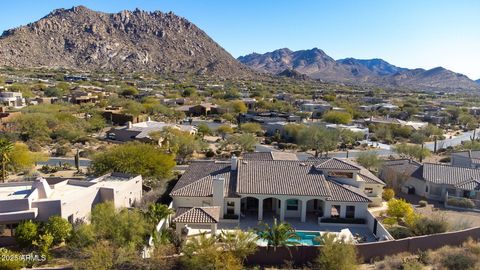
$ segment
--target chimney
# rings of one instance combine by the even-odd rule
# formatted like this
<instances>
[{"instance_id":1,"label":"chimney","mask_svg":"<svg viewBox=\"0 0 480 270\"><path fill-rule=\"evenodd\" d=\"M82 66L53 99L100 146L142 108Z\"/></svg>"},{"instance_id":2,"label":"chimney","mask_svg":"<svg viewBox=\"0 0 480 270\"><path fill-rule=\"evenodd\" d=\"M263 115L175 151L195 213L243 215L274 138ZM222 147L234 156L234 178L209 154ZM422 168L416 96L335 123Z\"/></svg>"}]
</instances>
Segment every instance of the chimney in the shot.
<instances>
[{"instance_id":1,"label":"chimney","mask_svg":"<svg viewBox=\"0 0 480 270\"><path fill-rule=\"evenodd\" d=\"M220 213L223 213L223 208L225 193L224 195L224 190L225 178L219 176L215 176L213 179L212 185L213 191L213 206L219 206L221 209Z\"/></svg>"},{"instance_id":2,"label":"chimney","mask_svg":"<svg viewBox=\"0 0 480 270\"><path fill-rule=\"evenodd\" d=\"M131 121L128 121L127 124L127 128L130 129L134 126L133 125Z\"/></svg>"},{"instance_id":3,"label":"chimney","mask_svg":"<svg viewBox=\"0 0 480 270\"><path fill-rule=\"evenodd\" d=\"M238 159L235 155L234 153L231 158L231 169L232 171L236 171L237 169Z\"/></svg>"}]
</instances>

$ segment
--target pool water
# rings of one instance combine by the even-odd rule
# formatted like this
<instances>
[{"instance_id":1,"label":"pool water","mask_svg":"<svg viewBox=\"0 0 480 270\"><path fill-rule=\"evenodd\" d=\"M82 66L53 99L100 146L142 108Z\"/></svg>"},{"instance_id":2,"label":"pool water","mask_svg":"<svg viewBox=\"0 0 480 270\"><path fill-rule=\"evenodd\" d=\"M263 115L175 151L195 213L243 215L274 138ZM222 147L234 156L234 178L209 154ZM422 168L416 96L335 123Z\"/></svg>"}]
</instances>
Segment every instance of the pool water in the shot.
<instances>
[{"instance_id":1,"label":"pool water","mask_svg":"<svg viewBox=\"0 0 480 270\"><path fill-rule=\"evenodd\" d=\"M299 238L300 239L295 239L293 238L289 240L294 241L299 243L299 244L303 245L312 246L317 246L321 244L315 239L320 236L320 232L296 232L296 233Z\"/></svg>"}]
</instances>

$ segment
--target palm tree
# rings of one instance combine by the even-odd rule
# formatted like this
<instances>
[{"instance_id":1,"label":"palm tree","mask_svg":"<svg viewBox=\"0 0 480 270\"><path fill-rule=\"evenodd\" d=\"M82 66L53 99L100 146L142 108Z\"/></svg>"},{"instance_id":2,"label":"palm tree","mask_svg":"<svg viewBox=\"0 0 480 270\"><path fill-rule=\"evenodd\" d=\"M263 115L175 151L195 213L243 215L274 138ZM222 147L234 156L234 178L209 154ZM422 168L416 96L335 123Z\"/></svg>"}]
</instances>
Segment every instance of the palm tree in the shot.
<instances>
[{"instance_id":1,"label":"palm tree","mask_svg":"<svg viewBox=\"0 0 480 270\"><path fill-rule=\"evenodd\" d=\"M275 217L272 227L266 223L261 223L262 229L256 229L256 233L260 236L258 237L267 241L267 247L273 247L274 251L278 247L285 247L288 249L289 246L293 246L299 243L295 241L300 239L298 235L295 232L294 228L288 223L282 222L278 223Z\"/></svg>"},{"instance_id":2,"label":"palm tree","mask_svg":"<svg viewBox=\"0 0 480 270\"><path fill-rule=\"evenodd\" d=\"M5 138L0 138L0 160L2 167L2 172L1 179L4 183L7 176L7 165L9 161L10 163L10 153L12 152L14 145L11 141Z\"/></svg>"},{"instance_id":3,"label":"palm tree","mask_svg":"<svg viewBox=\"0 0 480 270\"><path fill-rule=\"evenodd\" d=\"M166 218L174 213L174 210L170 208L167 205L163 204L153 203L148 206L147 212L146 210L145 214L146 216L149 221L155 226L163 219Z\"/></svg>"},{"instance_id":4,"label":"palm tree","mask_svg":"<svg viewBox=\"0 0 480 270\"><path fill-rule=\"evenodd\" d=\"M243 263L249 254L253 254L257 249L257 244L256 242L258 238L256 234L250 231L234 230L236 231L227 231L223 230L219 236L219 240L223 245L224 250L231 252L235 257L240 259Z\"/></svg>"}]
</instances>

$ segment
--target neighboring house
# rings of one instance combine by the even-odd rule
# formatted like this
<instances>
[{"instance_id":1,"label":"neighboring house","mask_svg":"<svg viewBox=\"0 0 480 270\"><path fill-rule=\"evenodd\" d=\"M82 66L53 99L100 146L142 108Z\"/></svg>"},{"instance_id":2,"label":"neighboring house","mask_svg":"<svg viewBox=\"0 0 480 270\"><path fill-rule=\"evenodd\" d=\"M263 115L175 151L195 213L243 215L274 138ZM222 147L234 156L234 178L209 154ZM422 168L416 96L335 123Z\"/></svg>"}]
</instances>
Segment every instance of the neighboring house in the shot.
<instances>
[{"instance_id":1,"label":"neighboring house","mask_svg":"<svg viewBox=\"0 0 480 270\"><path fill-rule=\"evenodd\" d=\"M44 179L40 177L31 182L18 182L4 183L0 184L0 224L5 224L14 225L19 223L24 220L38 220L45 221L51 216L58 215L66 219L72 223L78 220L86 220L92 209L96 204L108 201L113 201L116 207L131 207L135 202L140 200L142 196L142 178L139 174L138 176L116 173L111 173L89 181L65 179L62 181L53 181L51 185Z\"/></svg>"},{"instance_id":2,"label":"neighboring house","mask_svg":"<svg viewBox=\"0 0 480 270\"><path fill-rule=\"evenodd\" d=\"M284 156L264 153L252 153L246 155L241 159L233 156L230 161L198 161L191 164L176 184L170 194L173 199L173 207L177 210L177 214L173 221L177 223L177 229L181 230L185 224L210 224L214 231L219 219L233 216L241 220L250 216L262 221L265 217L277 216L282 221L286 218L298 219L301 223L312 219L317 223L322 218L349 218L362 219L366 218L369 204L380 205L382 191L385 184L366 169L348 160L333 158L320 158L303 161L295 160L294 156L288 155ZM179 219L188 213L188 219Z\"/></svg>"},{"instance_id":3,"label":"neighboring house","mask_svg":"<svg viewBox=\"0 0 480 270\"><path fill-rule=\"evenodd\" d=\"M21 108L27 105L24 98L23 97L21 92L0 92L0 103L3 105L10 107L17 108Z\"/></svg>"},{"instance_id":4,"label":"neighboring house","mask_svg":"<svg viewBox=\"0 0 480 270\"><path fill-rule=\"evenodd\" d=\"M219 114L220 110L218 106L218 105L210 103L201 103L203 104L193 105L186 105L175 108L175 110L184 112L186 114L185 115L194 117L205 116L216 114Z\"/></svg>"},{"instance_id":5,"label":"neighboring house","mask_svg":"<svg viewBox=\"0 0 480 270\"><path fill-rule=\"evenodd\" d=\"M475 151L467 150L469 151L465 151L453 152L451 155L451 165L456 166L466 167L473 168L480 168L480 151Z\"/></svg>"},{"instance_id":6,"label":"neighboring house","mask_svg":"<svg viewBox=\"0 0 480 270\"><path fill-rule=\"evenodd\" d=\"M355 125L351 125L335 124L327 124L326 127L331 129L346 130L353 131L351 132L361 133L364 135L364 139L368 137L369 131L369 129L367 128L362 128Z\"/></svg>"},{"instance_id":7,"label":"neighboring house","mask_svg":"<svg viewBox=\"0 0 480 270\"><path fill-rule=\"evenodd\" d=\"M69 100L70 102L75 104L92 103L96 103L98 99L98 95L96 95L90 92L78 91L74 91L69 98Z\"/></svg>"},{"instance_id":8,"label":"neighboring house","mask_svg":"<svg viewBox=\"0 0 480 270\"><path fill-rule=\"evenodd\" d=\"M189 133L193 135L197 133L197 128L194 126L187 125L171 124L162 122L152 121L149 119L144 122L134 123L128 122L126 126L115 128L110 129L107 133L107 139L114 140L123 142L136 140L143 141L151 141L150 133L164 130L164 128L168 127L184 131Z\"/></svg>"},{"instance_id":9,"label":"neighboring house","mask_svg":"<svg viewBox=\"0 0 480 270\"><path fill-rule=\"evenodd\" d=\"M316 119L321 118L324 113L328 111L332 110L333 107L330 104L326 103L304 103L300 105L300 110L304 112L310 112L311 114L311 118Z\"/></svg>"},{"instance_id":10,"label":"neighboring house","mask_svg":"<svg viewBox=\"0 0 480 270\"><path fill-rule=\"evenodd\" d=\"M109 123L116 126L120 126L125 125L129 122L134 123L138 123L143 121L147 118L146 117L145 115L134 116L130 114L123 113L123 108L119 106L108 106L110 107L106 107L102 113L103 118Z\"/></svg>"},{"instance_id":11,"label":"neighboring house","mask_svg":"<svg viewBox=\"0 0 480 270\"><path fill-rule=\"evenodd\" d=\"M475 169L464 167L450 165L430 163L423 163L423 164L406 159L394 160L385 161L381 170L380 177L386 182L390 183L394 182L403 187L415 188L412 192L418 195L426 198L441 201L445 201L447 196L463 197L473 199L480 199L480 169Z\"/></svg>"},{"instance_id":12,"label":"neighboring house","mask_svg":"<svg viewBox=\"0 0 480 270\"><path fill-rule=\"evenodd\" d=\"M375 124L393 125L397 125L409 127L415 130L418 130L423 128L427 126L429 124L425 122L405 121L394 118L383 118L372 117L364 119L365 124L372 124L377 125Z\"/></svg>"}]
</instances>

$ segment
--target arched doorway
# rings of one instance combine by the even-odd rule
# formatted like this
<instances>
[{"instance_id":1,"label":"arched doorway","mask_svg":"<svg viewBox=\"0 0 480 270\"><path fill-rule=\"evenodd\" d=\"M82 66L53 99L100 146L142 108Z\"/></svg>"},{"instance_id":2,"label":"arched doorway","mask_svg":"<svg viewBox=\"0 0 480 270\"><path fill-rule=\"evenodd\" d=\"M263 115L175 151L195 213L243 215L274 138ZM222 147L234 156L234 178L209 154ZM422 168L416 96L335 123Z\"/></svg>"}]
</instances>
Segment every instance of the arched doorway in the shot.
<instances>
[{"instance_id":1,"label":"arched doorway","mask_svg":"<svg viewBox=\"0 0 480 270\"><path fill-rule=\"evenodd\" d=\"M307 201L306 206L306 218L307 222L313 222L317 223L319 218L323 217L325 212L324 206L325 204L323 200L317 199L311 199Z\"/></svg>"},{"instance_id":2,"label":"arched doorway","mask_svg":"<svg viewBox=\"0 0 480 270\"><path fill-rule=\"evenodd\" d=\"M241 199L241 208L240 206L241 213L241 217L244 218L248 217L249 218L257 217L258 215L259 203L259 199L254 197L245 197Z\"/></svg>"},{"instance_id":3,"label":"arched doorway","mask_svg":"<svg viewBox=\"0 0 480 270\"><path fill-rule=\"evenodd\" d=\"M259 214L259 220L272 221L273 221L274 218L278 218L279 212L279 200L273 197L269 197L264 199L263 200L262 214Z\"/></svg>"}]
</instances>

